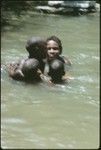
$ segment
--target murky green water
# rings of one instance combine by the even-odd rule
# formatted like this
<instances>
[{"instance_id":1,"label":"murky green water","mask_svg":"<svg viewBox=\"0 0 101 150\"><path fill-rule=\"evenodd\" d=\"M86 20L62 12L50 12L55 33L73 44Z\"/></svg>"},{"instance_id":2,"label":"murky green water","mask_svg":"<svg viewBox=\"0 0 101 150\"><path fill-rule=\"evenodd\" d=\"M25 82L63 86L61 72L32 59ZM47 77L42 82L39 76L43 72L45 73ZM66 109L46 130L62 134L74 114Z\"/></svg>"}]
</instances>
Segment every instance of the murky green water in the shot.
<instances>
[{"instance_id":1,"label":"murky green water","mask_svg":"<svg viewBox=\"0 0 101 150\"><path fill-rule=\"evenodd\" d=\"M54 15L41 15L37 14L25 15L18 21L15 17L12 25L5 28L6 32L1 33L1 61L2 65L1 72L1 124L2 129L1 140L2 148L46 148L68 149L77 148L75 149L84 148L89 148L91 149L99 147L99 60L99 17L98 13L94 15L75 17L62 16ZM25 44L28 39L33 36L40 36L47 37L53 34L57 36L62 40L63 46L63 54L69 56L73 63L72 67L68 73L75 78L67 85L58 86L52 87L44 83L34 84L27 84L23 82L15 81L9 78L4 64L20 59L27 56L27 53L25 49Z\"/></svg>"}]
</instances>

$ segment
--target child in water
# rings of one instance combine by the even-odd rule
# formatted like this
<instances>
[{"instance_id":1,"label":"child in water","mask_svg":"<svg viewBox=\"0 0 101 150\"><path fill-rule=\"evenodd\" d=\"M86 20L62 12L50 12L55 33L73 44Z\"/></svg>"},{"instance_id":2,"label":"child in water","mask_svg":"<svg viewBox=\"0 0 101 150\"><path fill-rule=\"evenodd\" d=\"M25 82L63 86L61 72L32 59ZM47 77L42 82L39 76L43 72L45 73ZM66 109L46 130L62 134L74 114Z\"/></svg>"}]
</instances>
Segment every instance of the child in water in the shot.
<instances>
[{"instance_id":1,"label":"child in water","mask_svg":"<svg viewBox=\"0 0 101 150\"><path fill-rule=\"evenodd\" d=\"M55 83L63 83L63 81L64 81L62 77L65 75L64 64L63 62L58 59L53 59L55 60L50 61L49 66L49 70L48 75L51 76L50 82Z\"/></svg>"},{"instance_id":2,"label":"child in water","mask_svg":"<svg viewBox=\"0 0 101 150\"><path fill-rule=\"evenodd\" d=\"M26 48L29 54L28 58L27 59L23 59L19 62L18 63L10 64L9 68L8 69L9 76L16 80L35 80L40 79L41 72L42 73L43 73L45 65L44 59L46 58L46 44L45 40L42 39L38 37L32 37L31 39L27 41Z\"/></svg>"},{"instance_id":3,"label":"child in water","mask_svg":"<svg viewBox=\"0 0 101 150\"><path fill-rule=\"evenodd\" d=\"M61 56L62 52L62 45L61 40L57 37L53 35L53 36L50 37L46 39L47 47L46 45L47 51L47 60L48 62L54 59L58 59L65 63L66 64L71 65L72 64L70 60L67 58L63 56Z\"/></svg>"},{"instance_id":4,"label":"child in water","mask_svg":"<svg viewBox=\"0 0 101 150\"><path fill-rule=\"evenodd\" d=\"M67 79L69 79L68 75L67 77L66 74L64 65L66 64L70 66L71 66L72 63L71 62L68 58L61 56L62 52L62 46L61 42L59 38L55 36L50 36L52 37L47 38L46 43L47 41L47 62L49 70L48 74L51 78L51 80L50 81L54 83L59 83L65 81Z\"/></svg>"}]
</instances>

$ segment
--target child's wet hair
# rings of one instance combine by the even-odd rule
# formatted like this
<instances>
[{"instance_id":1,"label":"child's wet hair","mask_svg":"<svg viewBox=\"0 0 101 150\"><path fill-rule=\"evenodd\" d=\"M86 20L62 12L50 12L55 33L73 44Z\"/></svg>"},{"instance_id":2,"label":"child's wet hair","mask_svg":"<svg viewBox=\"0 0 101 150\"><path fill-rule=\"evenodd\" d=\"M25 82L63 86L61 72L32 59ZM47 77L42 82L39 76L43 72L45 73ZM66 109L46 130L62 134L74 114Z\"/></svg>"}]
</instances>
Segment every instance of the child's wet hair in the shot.
<instances>
[{"instance_id":1,"label":"child's wet hair","mask_svg":"<svg viewBox=\"0 0 101 150\"><path fill-rule=\"evenodd\" d=\"M49 71L48 75L52 76L53 77L60 77L64 75L65 74L64 63L61 61L57 59L53 60L52 60L49 65Z\"/></svg>"},{"instance_id":2,"label":"child's wet hair","mask_svg":"<svg viewBox=\"0 0 101 150\"><path fill-rule=\"evenodd\" d=\"M39 67L39 61L38 60L34 58L29 58L31 59L27 59L24 64L22 70L22 71L24 75L24 80L27 81L33 81L34 79L34 81L38 79L39 81L40 79L40 78L37 72L37 71Z\"/></svg>"},{"instance_id":3,"label":"child's wet hair","mask_svg":"<svg viewBox=\"0 0 101 150\"><path fill-rule=\"evenodd\" d=\"M46 43L47 42L51 40L55 41L58 45L59 46L60 54L62 53L62 44L60 39L54 35L52 36L50 36L50 37L46 39Z\"/></svg>"},{"instance_id":4,"label":"child's wet hair","mask_svg":"<svg viewBox=\"0 0 101 150\"><path fill-rule=\"evenodd\" d=\"M24 64L22 70L22 71L24 74L35 71L38 69L39 65L39 61L37 59L33 58L29 59L27 59Z\"/></svg>"},{"instance_id":5,"label":"child's wet hair","mask_svg":"<svg viewBox=\"0 0 101 150\"><path fill-rule=\"evenodd\" d=\"M46 58L46 41L43 39L39 37L33 37L27 41L26 48L29 53L29 58L33 58L33 57L42 59L45 58Z\"/></svg>"}]
</instances>

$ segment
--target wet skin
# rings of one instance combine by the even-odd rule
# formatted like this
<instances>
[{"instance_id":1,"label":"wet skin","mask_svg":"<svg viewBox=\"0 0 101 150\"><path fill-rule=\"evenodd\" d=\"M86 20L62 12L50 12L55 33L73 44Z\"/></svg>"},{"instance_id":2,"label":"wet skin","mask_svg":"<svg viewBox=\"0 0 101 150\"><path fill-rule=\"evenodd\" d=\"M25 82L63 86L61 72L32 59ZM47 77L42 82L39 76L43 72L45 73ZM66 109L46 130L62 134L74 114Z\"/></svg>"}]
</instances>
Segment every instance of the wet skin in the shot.
<instances>
[{"instance_id":1,"label":"wet skin","mask_svg":"<svg viewBox=\"0 0 101 150\"><path fill-rule=\"evenodd\" d=\"M49 60L50 60L54 59L58 57L60 53L60 50L58 45L55 41L51 40L47 42L47 56Z\"/></svg>"}]
</instances>

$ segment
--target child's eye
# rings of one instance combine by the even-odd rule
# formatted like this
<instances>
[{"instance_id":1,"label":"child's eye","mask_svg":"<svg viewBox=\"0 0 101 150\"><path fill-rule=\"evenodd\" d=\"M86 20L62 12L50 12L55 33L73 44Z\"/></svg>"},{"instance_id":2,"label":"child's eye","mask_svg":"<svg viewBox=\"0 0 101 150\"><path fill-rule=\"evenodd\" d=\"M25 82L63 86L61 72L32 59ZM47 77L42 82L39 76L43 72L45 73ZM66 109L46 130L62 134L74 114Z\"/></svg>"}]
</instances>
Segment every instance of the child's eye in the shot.
<instances>
[{"instance_id":1,"label":"child's eye","mask_svg":"<svg viewBox=\"0 0 101 150\"><path fill-rule=\"evenodd\" d=\"M56 47L53 48L49 47L51 48L47 48L47 50L52 50L50 49L56 50L60 50Z\"/></svg>"},{"instance_id":2,"label":"child's eye","mask_svg":"<svg viewBox=\"0 0 101 150\"><path fill-rule=\"evenodd\" d=\"M54 50L58 50L57 46L55 49L54 47Z\"/></svg>"}]
</instances>

